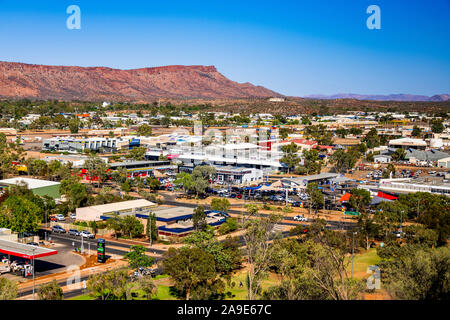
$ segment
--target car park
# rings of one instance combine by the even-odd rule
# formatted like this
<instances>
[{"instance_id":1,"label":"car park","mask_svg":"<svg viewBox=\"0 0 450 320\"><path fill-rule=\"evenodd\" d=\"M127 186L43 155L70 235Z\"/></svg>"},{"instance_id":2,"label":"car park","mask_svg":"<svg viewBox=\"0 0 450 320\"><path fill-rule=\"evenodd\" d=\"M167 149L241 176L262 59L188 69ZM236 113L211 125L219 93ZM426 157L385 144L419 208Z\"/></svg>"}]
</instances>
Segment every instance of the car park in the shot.
<instances>
[{"instance_id":1,"label":"car park","mask_svg":"<svg viewBox=\"0 0 450 320\"><path fill-rule=\"evenodd\" d=\"M95 237L91 232L84 230L80 232L81 237L92 239L96 238Z\"/></svg>"},{"instance_id":2,"label":"car park","mask_svg":"<svg viewBox=\"0 0 450 320\"><path fill-rule=\"evenodd\" d=\"M52 232L57 233L66 233L66 230L60 226L58 225L52 227Z\"/></svg>"}]
</instances>

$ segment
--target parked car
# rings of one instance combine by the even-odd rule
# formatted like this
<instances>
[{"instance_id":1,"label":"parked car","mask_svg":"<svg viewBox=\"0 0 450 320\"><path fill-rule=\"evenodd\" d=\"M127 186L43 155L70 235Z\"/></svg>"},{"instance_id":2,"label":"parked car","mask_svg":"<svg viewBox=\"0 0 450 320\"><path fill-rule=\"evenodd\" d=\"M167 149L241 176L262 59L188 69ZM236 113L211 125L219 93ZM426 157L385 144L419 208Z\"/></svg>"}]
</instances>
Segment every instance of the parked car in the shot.
<instances>
[{"instance_id":1,"label":"parked car","mask_svg":"<svg viewBox=\"0 0 450 320\"><path fill-rule=\"evenodd\" d=\"M58 221L65 221L65 219L64 215L60 214L56 215L57 222Z\"/></svg>"},{"instance_id":2,"label":"parked car","mask_svg":"<svg viewBox=\"0 0 450 320\"><path fill-rule=\"evenodd\" d=\"M69 231L68 229L68 234L71 235L76 236L80 236L80 232L78 230L74 229L70 229Z\"/></svg>"},{"instance_id":3,"label":"parked car","mask_svg":"<svg viewBox=\"0 0 450 320\"><path fill-rule=\"evenodd\" d=\"M303 222L307 222L308 220L307 218L302 215L296 215L294 218L294 220Z\"/></svg>"},{"instance_id":4,"label":"parked car","mask_svg":"<svg viewBox=\"0 0 450 320\"><path fill-rule=\"evenodd\" d=\"M57 221L57 218L54 216L50 216L50 221Z\"/></svg>"},{"instance_id":5,"label":"parked car","mask_svg":"<svg viewBox=\"0 0 450 320\"><path fill-rule=\"evenodd\" d=\"M52 232L57 233L66 233L66 230L60 226L58 225L52 227Z\"/></svg>"},{"instance_id":6,"label":"parked car","mask_svg":"<svg viewBox=\"0 0 450 320\"><path fill-rule=\"evenodd\" d=\"M95 237L91 232L84 230L80 232L80 235L83 237L91 239L94 239Z\"/></svg>"},{"instance_id":7,"label":"parked car","mask_svg":"<svg viewBox=\"0 0 450 320\"><path fill-rule=\"evenodd\" d=\"M303 204L299 201L295 201L297 202L293 202L292 205L294 207L301 207L301 204Z\"/></svg>"},{"instance_id":8,"label":"parked car","mask_svg":"<svg viewBox=\"0 0 450 320\"><path fill-rule=\"evenodd\" d=\"M35 242L28 242L27 245L38 246L39 246L39 244Z\"/></svg>"},{"instance_id":9,"label":"parked car","mask_svg":"<svg viewBox=\"0 0 450 320\"><path fill-rule=\"evenodd\" d=\"M72 219L76 219L76 213L71 213L69 217Z\"/></svg>"}]
</instances>

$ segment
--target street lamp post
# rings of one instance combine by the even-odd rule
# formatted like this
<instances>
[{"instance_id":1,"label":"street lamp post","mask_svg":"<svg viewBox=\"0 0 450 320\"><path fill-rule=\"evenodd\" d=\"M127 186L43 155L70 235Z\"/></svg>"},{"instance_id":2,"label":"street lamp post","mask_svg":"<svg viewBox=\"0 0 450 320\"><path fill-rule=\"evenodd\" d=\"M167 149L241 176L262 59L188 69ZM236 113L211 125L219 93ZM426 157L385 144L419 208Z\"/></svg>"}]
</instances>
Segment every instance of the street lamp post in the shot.
<instances>
[{"instance_id":1,"label":"street lamp post","mask_svg":"<svg viewBox=\"0 0 450 320\"><path fill-rule=\"evenodd\" d=\"M352 235L352 274L351 276L353 280L354 270L354 237L357 233L358 232L353 232Z\"/></svg>"},{"instance_id":2,"label":"street lamp post","mask_svg":"<svg viewBox=\"0 0 450 320\"><path fill-rule=\"evenodd\" d=\"M35 300L35 258L34 260L35 252L36 248L33 246L32 250L33 254L32 261L32 268L33 284L32 294L33 296L33 300Z\"/></svg>"}]
</instances>

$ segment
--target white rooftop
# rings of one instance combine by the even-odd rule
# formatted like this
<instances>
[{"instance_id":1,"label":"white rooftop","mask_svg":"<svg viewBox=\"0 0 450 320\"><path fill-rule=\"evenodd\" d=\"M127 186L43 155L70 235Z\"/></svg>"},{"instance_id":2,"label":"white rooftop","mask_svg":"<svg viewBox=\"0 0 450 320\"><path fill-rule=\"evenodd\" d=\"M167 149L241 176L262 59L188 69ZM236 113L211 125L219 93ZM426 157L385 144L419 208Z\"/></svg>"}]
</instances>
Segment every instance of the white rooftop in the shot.
<instances>
[{"instance_id":1,"label":"white rooftop","mask_svg":"<svg viewBox=\"0 0 450 320\"><path fill-rule=\"evenodd\" d=\"M18 185L20 183L26 183L28 187L28 189L34 189L38 188L52 186L61 184L59 182L55 182L46 180L42 180L29 178L15 177L17 178L12 178L8 179L0 180L0 184L14 185Z\"/></svg>"},{"instance_id":2,"label":"white rooftop","mask_svg":"<svg viewBox=\"0 0 450 320\"><path fill-rule=\"evenodd\" d=\"M155 206L156 204L147 200L143 199L139 199L135 200L132 200L120 202L106 204L93 206L87 208L95 210L101 213L107 213L116 211L129 210L135 208L150 206Z\"/></svg>"}]
</instances>

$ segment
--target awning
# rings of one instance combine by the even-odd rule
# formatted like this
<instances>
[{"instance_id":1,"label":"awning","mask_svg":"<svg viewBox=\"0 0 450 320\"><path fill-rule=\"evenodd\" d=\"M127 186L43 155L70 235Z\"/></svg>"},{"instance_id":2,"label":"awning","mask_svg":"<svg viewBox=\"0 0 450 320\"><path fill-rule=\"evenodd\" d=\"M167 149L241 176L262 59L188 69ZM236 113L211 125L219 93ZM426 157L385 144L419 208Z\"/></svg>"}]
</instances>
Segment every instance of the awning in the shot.
<instances>
[{"instance_id":1,"label":"awning","mask_svg":"<svg viewBox=\"0 0 450 320\"><path fill-rule=\"evenodd\" d=\"M349 201L349 200L351 196L351 194L349 193L347 193L343 195L339 200L341 202L345 202Z\"/></svg>"},{"instance_id":2,"label":"awning","mask_svg":"<svg viewBox=\"0 0 450 320\"><path fill-rule=\"evenodd\" d=\"M378 197L383 198L389 200L397 200L398 198L398 197L379 191L377 195Z\"/></svg>"},{"instance_id":3,"label":"awning","mask_svg":"<svg viewBox=\"0 0 450 320\"><path fill-rule=\"evenodd\" d=\"M25 259L34 259L43 257L57 254L58 252L55 250L42 247L34 246L11 241L4 240L0 240L0 253L21 257Z\"/></svg>"}]
</instances>

